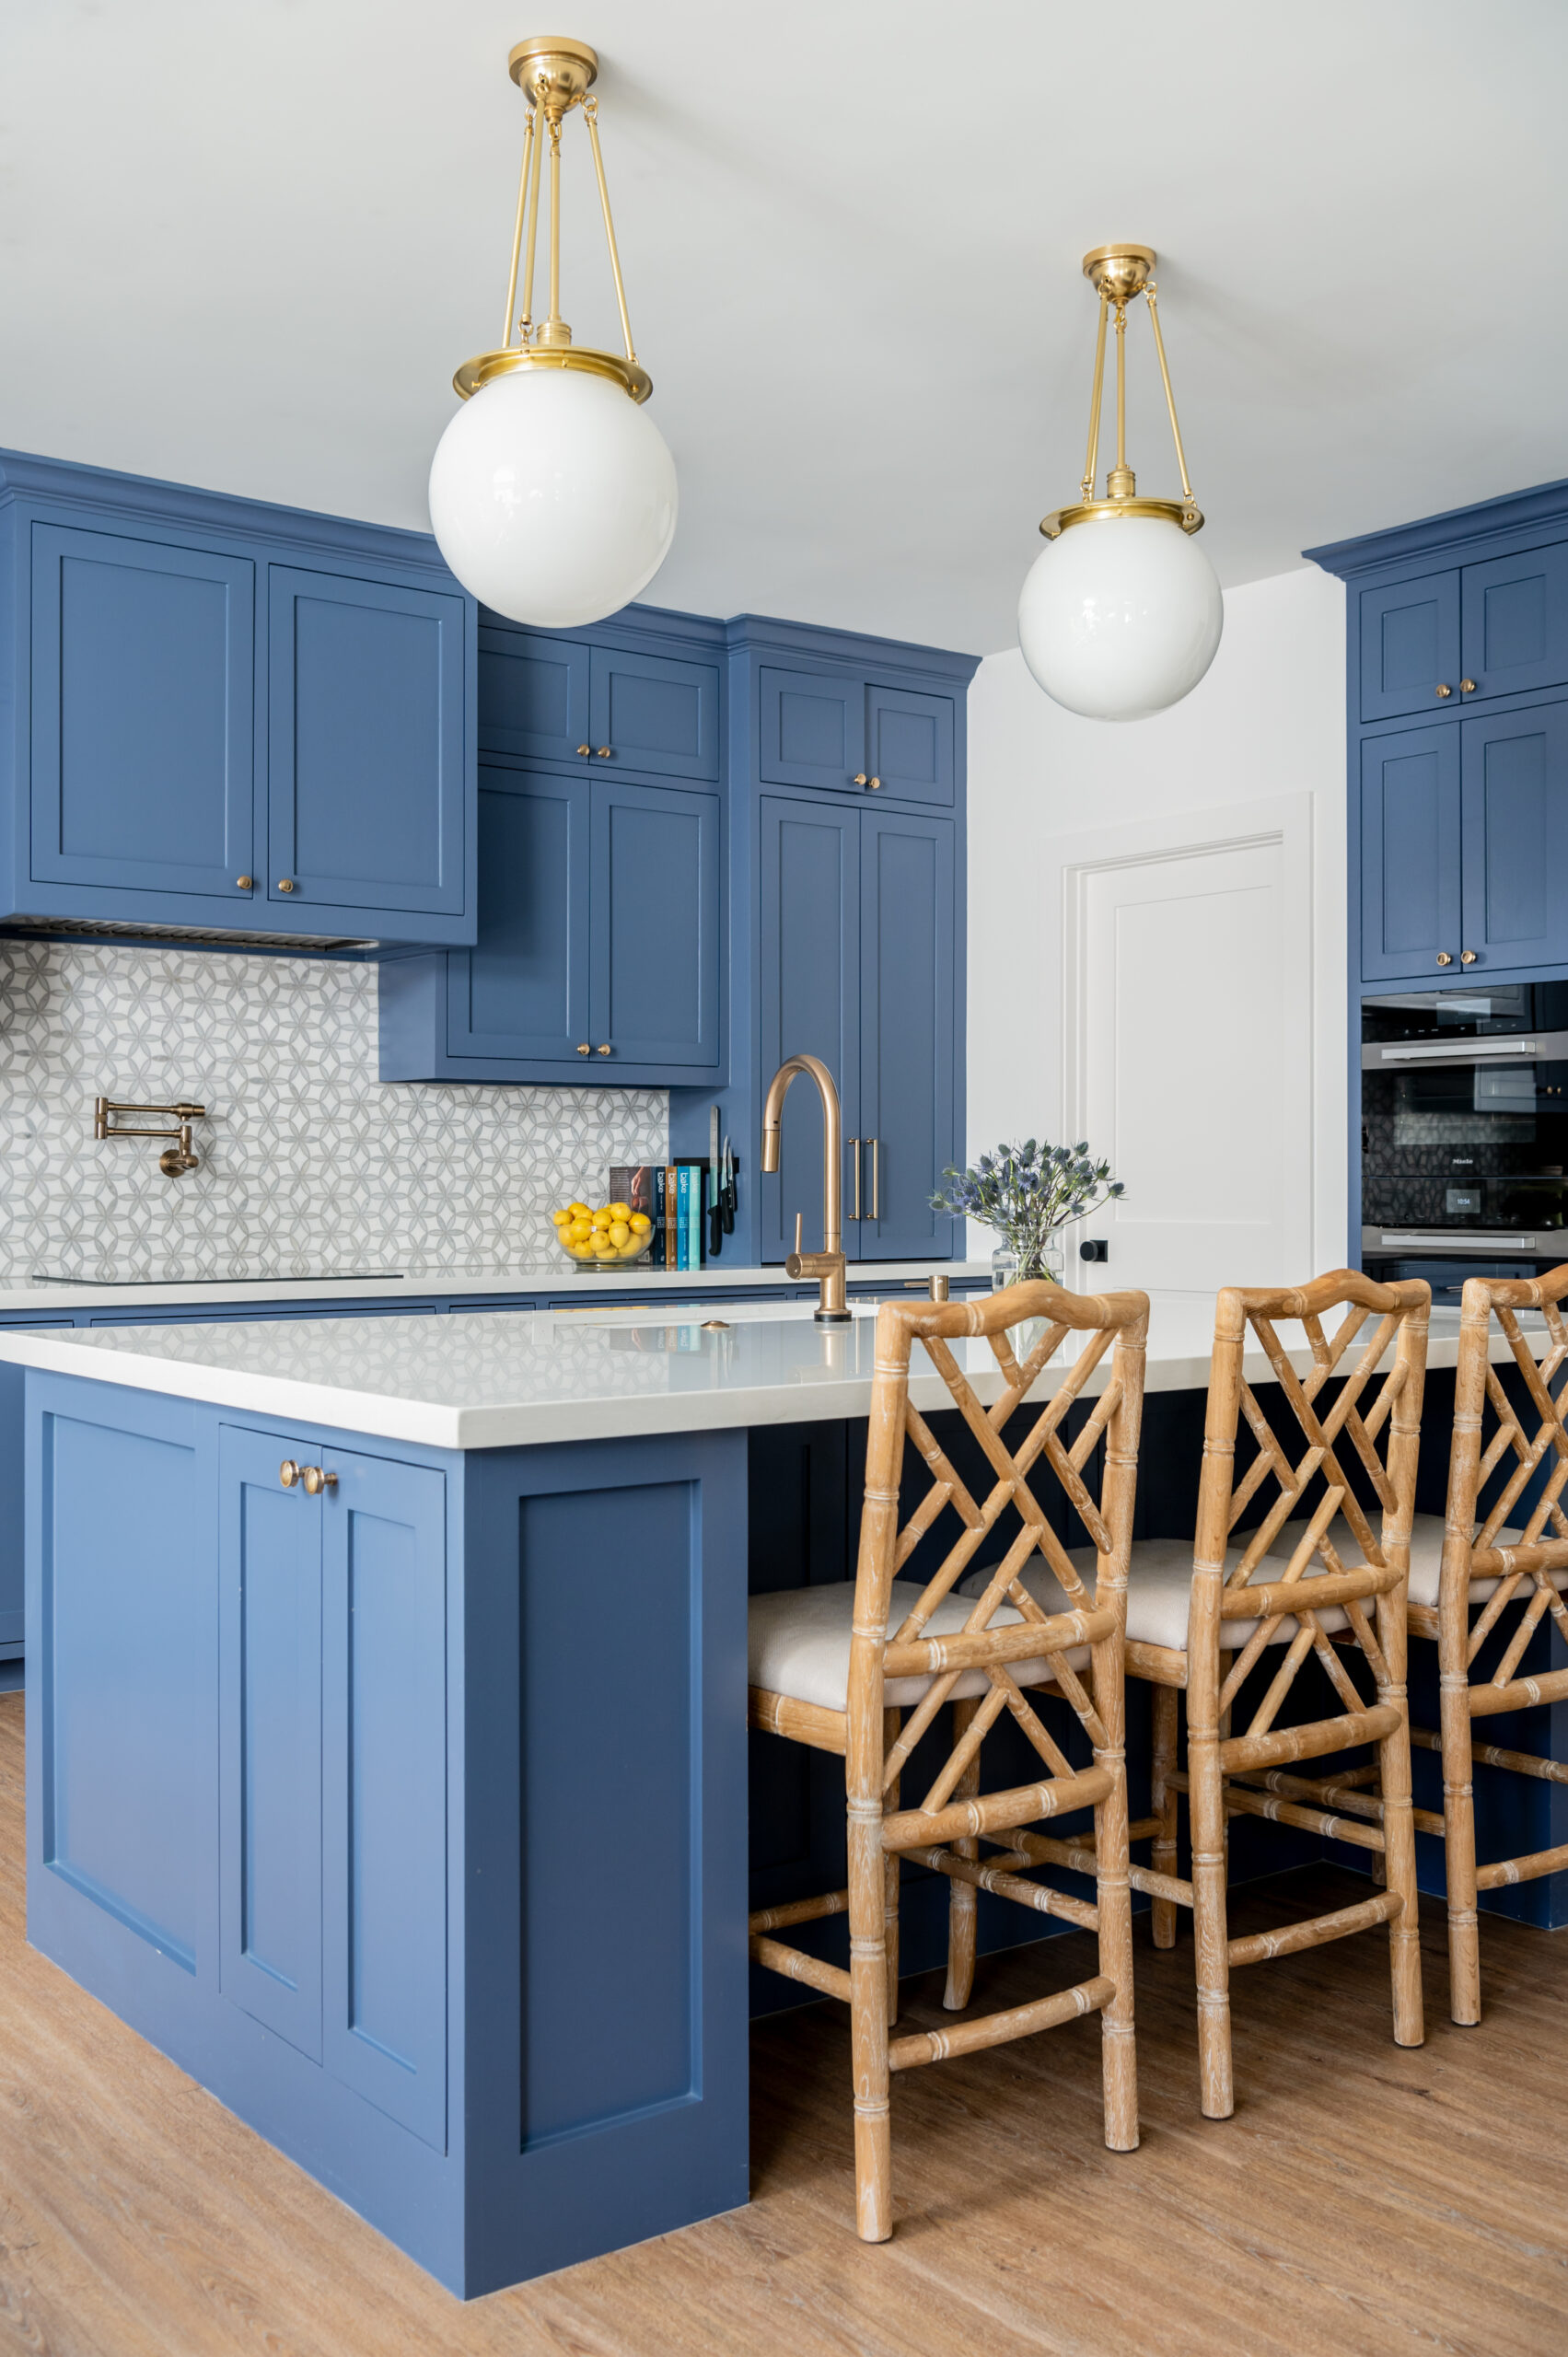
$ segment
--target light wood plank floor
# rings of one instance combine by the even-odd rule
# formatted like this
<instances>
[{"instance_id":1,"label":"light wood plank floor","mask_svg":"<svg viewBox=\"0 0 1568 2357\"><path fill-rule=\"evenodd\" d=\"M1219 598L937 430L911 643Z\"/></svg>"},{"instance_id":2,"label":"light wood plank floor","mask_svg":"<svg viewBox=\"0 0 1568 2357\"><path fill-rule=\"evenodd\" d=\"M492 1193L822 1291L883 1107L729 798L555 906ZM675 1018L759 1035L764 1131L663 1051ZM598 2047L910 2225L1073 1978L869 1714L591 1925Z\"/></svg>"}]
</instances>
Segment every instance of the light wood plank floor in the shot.
<instances>
[{"instance_id":1,"label":"light wood plank floor","mask_svg":"<svg viewBox=\"0 0 1568 2357\"><path fill-rule=\"evenodd\" d=\"M1163 1956L1139 1933L1139 2026L1144 2142L1136 2156L1109 2156L1099 2141L1098 2032L1090 2023L907 2075L895 2090L896 2239L871 2250L853 2239L846 2026L835 2009L817 2008L761 2027L754 2038L753 2203L730 2216L466 2306L453 2299L23 1944L22 1697L0 1698L0 2347L62 2357L1014 2357L1051 2351L1087 2357L1294 2357L1414 2351L1508 2357L1562 2357L1568 2345L1568 1940L1489 1921L1483 1937L1488 2016L1479 2030L1448 2025L1440 1917L1426 1920L1429 2044L1406 2054L1389 2040L1385 1944L1372 1934L1239 1975L1236 2003L1239 2111L1229 2124L1198 2117L1190 1935ZM1093 1969L1083 1938L982 1966L979 1998L1005 2004ZM1354 1891L1350 1877L1312 1874L1244 1894L1237 1913L1249 1929ZM940 2020L938 1985L916 1984L908 2018Z\"/></svg>"}]
</instances>

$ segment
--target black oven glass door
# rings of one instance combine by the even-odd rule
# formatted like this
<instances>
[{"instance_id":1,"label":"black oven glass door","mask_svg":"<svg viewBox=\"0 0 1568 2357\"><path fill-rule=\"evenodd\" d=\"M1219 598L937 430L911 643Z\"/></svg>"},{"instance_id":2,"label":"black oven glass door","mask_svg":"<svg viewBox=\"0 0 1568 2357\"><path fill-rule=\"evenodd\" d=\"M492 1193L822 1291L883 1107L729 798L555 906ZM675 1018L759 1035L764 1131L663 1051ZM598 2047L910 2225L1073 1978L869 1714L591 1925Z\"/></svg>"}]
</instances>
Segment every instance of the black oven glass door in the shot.
<instances>
[{"instance_id":1,"label":"black oven glass door","mask_svg":"<svg viewBox=\"0 0 1568 2357\"><path fill-rule=\"evenodd\" d=\"M1568 1062L1519 1057L1511 1062L1478 1061L1363 1070L1363 1220L1376 1227L1503 1235L1563 1229L1568 1213Z\"/></svg>"}]
</instances>

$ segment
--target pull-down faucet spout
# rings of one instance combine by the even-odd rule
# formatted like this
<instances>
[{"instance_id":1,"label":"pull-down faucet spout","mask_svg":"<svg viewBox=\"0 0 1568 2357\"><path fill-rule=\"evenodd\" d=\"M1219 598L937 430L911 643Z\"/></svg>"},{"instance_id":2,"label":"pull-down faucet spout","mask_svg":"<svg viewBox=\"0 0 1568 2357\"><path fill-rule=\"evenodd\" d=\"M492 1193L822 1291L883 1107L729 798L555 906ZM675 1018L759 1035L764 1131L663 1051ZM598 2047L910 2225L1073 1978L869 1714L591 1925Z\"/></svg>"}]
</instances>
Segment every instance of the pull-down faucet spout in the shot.
<instances>
[{"instance_id":1,"label":"pull-down faucet spout","mask_svg":"<svg viewBox=\"0 0 1568 2357\"><path fill-rule=\"evenodd\" d=\"M804 1054L789 1058L778 1068L769 1087L763 1111L761 1169L773 1175L779 1169L780 1125L784 1097L796 1074L806 1074L815 1084L821 1100L823 1122L823 1249L817 1253L803 1253L799 1248L800 1221L797 1214L796 1248L785 1260L786 1274L793 1279L817 1277L819 1282L819 1305L814 1315L817 1322L837 1323L849 1321L845 1295L845 1263L842 1245L842 1114L837 1090L830 1072L817 1057Z\"/></svg>"}]
</instances>

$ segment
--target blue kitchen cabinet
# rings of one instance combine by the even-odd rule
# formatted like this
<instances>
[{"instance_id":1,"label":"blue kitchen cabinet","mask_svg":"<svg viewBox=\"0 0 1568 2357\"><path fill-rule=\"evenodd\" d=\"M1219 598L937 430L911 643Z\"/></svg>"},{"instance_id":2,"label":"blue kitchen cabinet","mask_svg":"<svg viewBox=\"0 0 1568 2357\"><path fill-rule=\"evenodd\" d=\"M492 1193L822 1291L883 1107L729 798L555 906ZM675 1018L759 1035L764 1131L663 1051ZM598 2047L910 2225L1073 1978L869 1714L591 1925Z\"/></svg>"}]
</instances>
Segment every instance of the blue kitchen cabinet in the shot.
<instances>
[{"instance_id":1,"label":"blue kitchen cabinet","mask_svg":"<svg viewBox=\"0 0 1568 2357\"><path fill-rule=\"evenodd\" d=\"M479 631L478 741L480 752L575 764L590 759L590 689L592 649L586 642L554 638L486 622Z\"/></svg>"},{"instance_id":2,"label":"blue kitchen cabinet","mask_svg":"<svg viewBox=\"0 0 1568 2357\"><path fill-rule=\"evenodd\" d=\"M392 962L382 968L380 1003L381 1077L386 1080L557 1081L572 1077L650 1086L717 1073L721 1062L725 953L722 936L721 800L716 793L492 763L483 770L480 800L481 936L472 951Z\"/></svg>"},{"instance_id":3,"label":"blue kitchen cabinet","mask_svg":"<svg viewBox=\"0 0 1568 2357\"><path fill-rule=\"evenodd\" d=\"M1362 974L1368 981L1411 977L1437 981L1446 970L1456 982L1461 978L1461 764L1459 731L1455 727L1433 726L1366 738L1363 743L1360 787Z\"/></svg>"},{"instance_id":4,"label":"blue kitchen cabinet","mask_svg":"<svg viewBox=\"0 0 1568 2357\"><path fill-rule=\"evenodd\" d=\"M954 830L951 821L882 809L861 813L860 899L860 1129L865 1133L867 1178L861 1231L863 1258L899 1259L951 1253L953 1222L932 1210L930 1197L957 1153L955 1091L955 964L957 941Z\"/></svg>"},{"instance_id":5,"label":"blue kitchen cabinet","mask_svg":"<svg viewBox=\"0 0 1568 2357\"><path fill-rule=\"evenodd\" d=\"M219 1441L219 1985L224 1997L438 2153L446 2149L447 1825L445 1475L437 1469L316 1444L284 1432L224 1425ZM319 1465L331 1483L314 1497L279 1479L283 1462Z\"/></svg>"},{"instance_id":6,"label":"blue kitchen cabinet","mask_svg":"<svg viewBox=\"0 0 1568 2357\"><path fill-rule=\"evenodd\" d=\"M113 533L39 524L31 533L31 681L29 881L118 895L209 896L230 902L230 922L245 923L253 894L242 880L255 865L253 661L257 566L250 558Z\"/></svg>"},{"instance_id":7,"label":"blue kitchen cabinet","mask_svg":"<svg viewBox=\"0 0 1568 2357\"><path fill-rule=\"evenodd\" d=\"M865 1199L863 1149L859 1132L860 1063L861 813L852 806L791 795L761 797L759 837L760 1072L764 1084L789 1054L812 1052L827 1065L838 1088L844 1117L843 1245L847 1259L859 1259ZM761 1258L779 1261L793 1248L795 1213L801 1213L804 1248L819 1249L822 1242L822 1119L818 1093L808 1079L797 1078L786 1096L781 1127L779 1172L758 1177ZM759 1140L746 1136L741 1146L752 1167Z\"/></svg>"},{"instance_id":8,"label":"blue kitchen cabinet","mask_svg":"<svg viewBox=\"0 0 1568 2357\"><path fill-rule=\"evenodd\" d=\"M469 899L464 856L468 813L464 682L465 601L458 595L276 565L269 567L269 749L267 900L302 907L363 908L367 917L462 917Z\"/></svg>"},{"instance_id":9,"label":"blue kitchen cabinet","mask_svg":"<svg viewBox=\"0 0 1568 2357\"><path fill-rule=\"evenodd\" d=\"M759 776L763 786L779 784L819 790L863 792L866 784L865 694L864 681L839 672L762 667L758 686Z\"/></svg>"},{"instance_id":10,"label":"blue kitchen cabinet","mask_svg":"<svg viewBox=\"0 0 1568 2357\"><path fill-rule=\"evenodd\" d=\"M1360 593L1360 715L1365 723L1568 683L1568 546L1559 542L1365 590Z\"/></svg>"},{"instance_id":11,"label":"blue kitchen cabinet","mask_svg":"<svg viewBox=\"0 0 1568 2357\"><path fill-rule=\"evenodd\" d=\"M954 805L956 787L956 713L954 697L871 684L866 689L866 750L870 766L868 787L899 799L947 807Z\"/></svg>"},{"instance_id":12,"label":"blue kitchen cabinet","mask_svg":"<svg viewBox=\"0 0 1568 2357\"><path fill-rule=\"evenodd\" d=\"M452 1057L560 1064L583 1061L589 1048L590 788L588 780L491 763L480 771L479 940L471 950L450 952L446 961L447 1051ZM383 986L395 981L389 969L382 973Z\"/></svg>"},{"instance_id":13,"label":"blue kitchen cabinet","mask_svg":"<svg viewBox=\"0 0 1568 2357\"><path fill-rule=\"evenodd\" d=\"M718 795L682 790L659 790L598 777L592 786L589 932L591 973L589 1029L595 1069L612 1074L628 1065L681 1074L716 1071L720 1058L720 807Z\"/></svg>"},{"instance_id":14,"label":"blue kitchen cabinet","mask_svg":"<svg viewBox=\"0 0 1568 2357\"><path fill-rule=\"evenodd\" d=\"M1468 971L1478 976L1494 969L1541 966L1568 960L1568 910L1562 887L1568 871L1568 704L1558 702L1466 719L1459 729L1462 751L1462 956L1469 955Z\"/></svg>"},{"instance_id":15,"label":"blue kitchen cabinet","mask_svg":"<svg viewBox=\"0 0 1568 2357\"><path fill-rule=\"evenodd\" d=\"M761 1066L768 1075L790 1054L814 1052L829 1066L840 1093L845 1136L843 1239L851 1260L949 1254L952 1224L931 1212L929 1198L956 1153L956 844L952 820L879 808L858 810L799 796L771 796L761 801L760 990ZM762 1256L777 1260L792 1247L796 1211L807 1249L820 1244L822 1144L819 1100L808 1081L796 1081L785 1101L778 1177L761 1178Z\"/></svg>"},{"instance_id":16,"label":"blue kitchen cabinet","mask_svg":"<svg viewBox=\"0 0 1568 2357\"><path fill-rule=\"evenodd\" d=\"M614 770L715 784L719 777L720 699L718 665L596 644L592 649L590 735L594 762L608 761Z\"/></svg>"},{"instance_id":17,"label":"blue kitchen cabinet","mask_svg":"<svg viewBox=\"0 0 1568 2357\"><path fill-rule=\"evenodd\" d=\"M171 927L198 939L251 931L279 944L470 943L478 928L474 864L476 610L425 538L52 461L0 453L0 695L14 720L0 784L12 801L0 832L0 922L156 930Z\"/></svg>"}]
</instances>

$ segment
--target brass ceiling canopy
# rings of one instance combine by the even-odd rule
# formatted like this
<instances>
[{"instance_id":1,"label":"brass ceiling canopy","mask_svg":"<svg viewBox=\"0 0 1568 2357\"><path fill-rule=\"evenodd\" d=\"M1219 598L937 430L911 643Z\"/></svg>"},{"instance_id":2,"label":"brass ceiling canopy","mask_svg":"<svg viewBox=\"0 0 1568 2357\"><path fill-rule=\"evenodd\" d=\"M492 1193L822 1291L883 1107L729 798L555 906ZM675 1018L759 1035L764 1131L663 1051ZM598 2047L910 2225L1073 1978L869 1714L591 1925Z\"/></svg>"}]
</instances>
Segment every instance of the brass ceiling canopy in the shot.
<instances>
[{"instance_id":1,"label":"brass ceiling canopy","mask_svg":"<svg viewBox=\"0 0 1568 2357\"><path fill-rule=\"evenodd\" d=\"M508 74L528 100L503 332L499 346L467 360L454 375L454 389L465 400L495 377L522 370L567 369L610 378L639 403L649 399L652 380L636 361L599 144L597 99L590 95L598 71L598 52L586 42L554 34L525 38L508 52ZM623 337L624 355L574 345L559 308L560 203L560 145L563 120L579 108L587 127ZM545 318L536 322L532 313L542 157L547 144L550 151L549 308ZM519 268L523 274L522 312L514 319Z\"/></svg>"},{"instance_id":2,"label":"brass ceiling canopy","mask_svg":"<svg viewBox=\"0 0 1568 2357\"><path fill-rule=\"evenodd\" d=\"M1099 310L1087 451L1079 504L1054 511L1040 521L1040 534L1054 540L1067 528L1085 521L1139 516L1171 520L1191 535L1201 529L1204 519L1194 500L1188 475L1157 310L1155 250L1123 241L1097 248L1083 257L1083 271L1099 295ZM1183 493L1181 503L1137 497L1135 475L1125 458L1125 335L1127 305L1142 295L1145 297L1169 417ZM1103 394L1107 321L1115 311L1117 432L1116 464L1107 471L1105 498L1095 498Z\"/></svg>"}]
</instances>

